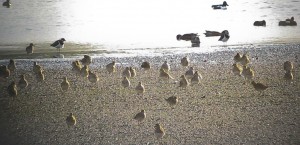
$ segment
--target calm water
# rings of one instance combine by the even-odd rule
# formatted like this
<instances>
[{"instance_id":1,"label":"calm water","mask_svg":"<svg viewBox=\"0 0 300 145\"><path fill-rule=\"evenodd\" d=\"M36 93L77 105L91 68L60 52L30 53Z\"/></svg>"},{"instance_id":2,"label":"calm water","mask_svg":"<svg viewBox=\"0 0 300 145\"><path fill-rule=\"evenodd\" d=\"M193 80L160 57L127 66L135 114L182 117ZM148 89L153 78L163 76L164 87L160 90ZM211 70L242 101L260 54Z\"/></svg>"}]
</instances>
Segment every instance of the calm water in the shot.
<instances>
[{"instance_id":1,"label":"calm water","mask_svg":"<svg viewBox=\"0 0 300 145\"><path fill-rule=\"evenodd\" d=\"M218 37L213 37L207 38L203 33L207 30L214 30L216 31L229 30L231 37L227 44L229 45L253 43L300 42L300 31L299 26L293 27L278 27L278 21L294 16L296 21L300 24L300 0L263 0L239 1L227 0L229 6L227 10L212 10L211 4L220 4L224 1L218 0L189 0L185 1L179 0L163 0L159 1L139 0L42 0L12 0L12 8L0 7L0 48L17 47L24 49L24 45L30 42L44 44L39 46L48 47L50 43L59 38L63 37L67 39L67 43L79 43L91 45L96 49L103 46L108 51L117 51L119 50L142 54L166 51L174 52L173 48L176 50L190 46L190 42L176 41L176 34L190 33L192 32L200 34L201 46L202 50L208 49L212 46L224 44L218 40ZM267 27L254 27L252 23L256 20L264 20L267 22Z\"/></svg>"}]
</instances>

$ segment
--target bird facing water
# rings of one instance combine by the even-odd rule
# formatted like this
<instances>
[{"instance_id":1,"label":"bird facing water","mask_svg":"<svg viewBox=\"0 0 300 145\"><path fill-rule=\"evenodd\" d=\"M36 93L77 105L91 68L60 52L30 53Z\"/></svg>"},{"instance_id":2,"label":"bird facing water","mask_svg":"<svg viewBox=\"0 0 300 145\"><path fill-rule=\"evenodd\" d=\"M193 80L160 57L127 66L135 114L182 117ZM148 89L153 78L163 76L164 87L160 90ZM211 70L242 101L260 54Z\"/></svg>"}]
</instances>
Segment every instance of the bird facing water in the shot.
<instances>
[{"instance_id":1,"label":"bird facing water","mask_svg":"<svg viewBox=\"0 0 300 145\"><path fill-rule=\"evenodd\" d=\"M8 66L8 69L11 71L9 72L14 72L16 68L16 64L14 59L10 59Z\"/></svg>"},{"instance_id":2,"label":"bird facing water","mask_svg":"<svg viewBox=\"0 0 300 145\"><path fill-rule=\"evenodd\" d=\"M143 94L145 92L145 88L143 84L141 83L143 82L139 82L135 89L138 94Z\"/></svg>"},{"instance_id":3,"label":"bird facing water","mask_svg":"<svg viewBox=\"0 0 300 145\"><path fill-rule=\"evenodd\" d=\"M34 62L33 67L33 72L35 73L39 73L40 71L43 72L43 70L41 66L36 63L38 62Z\"/></svg>"},{"instance_id":4,"label":"bird facing water","mask_svg":"<svg viewBox=\"0 0 300 145\"><path fill-rule=\"evenodd\" d=\"M70 113L68 117L67 115L66 122L69 128L70 127L76 125L77 122L75 116L74 117L73 113Z\"/></svg>"},{"instance_id":5,"label":"bird facing water","mask_svg":"<svg viewBox=\"0 0 300 145\"><path fill-rule=\"evenodd\" d=\"M287 62L284 62L284 70L287 71L292 71L294 68L293 63L289 61L285 61Z\"/></svg>"},{"instance_id":6,"label":"bird facing water","mask_svg":"<svg viewBox=\"0 0 300 145\"><path fill-rule=\"evenodd\" d=\"M57 52L60 53L60 49L63 48L64 48L64 42L67 41L63 38L62 38L58 40L57 40L50 45L51 46L57 48Z\"/></svg>"},{"instance_id":7,"label":"bird facing water","mask_svg":"<svg viewBox=\"0 0 300 145\"><path fill-rule=\"evenodd\" d=\"M194 75L194 69L195 68L191 67L185 72L185 75L187 79L191 79Z\"/></svg>"},{"instance_id":8,"label":"bird facing water","mask_svg":"<svg viewBox=\"0 0 300 145\"><path fill-rule=\"evenodd\" d=\"M223 30L219 39L219 41L226 42L228 41L230 37L229 34L228 30L224 30L224 32Z\"/></svg>"},{"instance_id":9,"label":"bird facing water","mask_svg":"<svg viewBox=\"0 0 300 145\"><path fill-rule=\"evenodd\" d=\"M170 66L166 60L162 65L161 68L165 70L166 72L170 71Z\"/></svg>"},{"instance_id":10,"label":"bird facing water","mask_svg":"<svg viewBox=\"0 0 300 145\"><path fill-rule=\"evenodd\" d=\"M90 65L92 62L92 58L88 55L84 55L84 58L81 59L82 64L85 65Z\"/></svg>"},{"instance_id":11,"label":"bird facing water","mask_svg":"<svg viewBox=\"0 0 300 145\"><path fill-rule=\"evenodd\" d=\"M124 78L123 76L123 79L121 83L124 88L130 87L131 84L129 79L125 76Z\"/></svg>"},{"instance_id":12,"label":"bird facing water","mask_svg":"<svg viewBox=\"0 0 300 145\"><path fill-rule=\"evenodd\" d=\"M129 67L130 73L131 73L131 77L135 77L136 75L136 71L133 67Z\"/></svg>"},{"instance_id":13,"label":"bird facing water","mask_svg":"<svg viewBox=\"0 0 300 145\"><path fill-rule=\"evenodd\" d=\"M141 64L141 68L146 69L144 70L149 70L151 67L150 63L146 61Z\"/></svg>"},{"instance_id":14,"label":"bird facing water","mask_svg":"<svg viewBox=\"0 0 300 145\"><path fill-rule=\"evenodd\" d=\"M11 82L11 83L7 88L8 95L11 97L16 97L18 93L17 92L17 87L15 81Z\"/></svg>"},{"instance_id":15,"label":"bird facing water","mask_svg":"<svg viewBox=\"0 0 300 145\"><path fill-rule=\"evenodd\" d=\"M28 82L27 79L26 79L24 74L22 74L21 76L20 74L20 79L18 83L18 86L22 89L26 88L28 86Z\"/></svg>"},{"instance_id":16,"label":"bird facing water","mask_svg":"<svg viewBox=\"0 0 300 145\"><path fill-rule=\"evenodd\" d=\"M125 77L130 78L131 77L131 73L129 67L126 67L124 71L122 72L122 76Z\"/></svg>"},{"instance_id":17,"label":"bird facing water","mask_svg":"<svg viewBox=\"0 0 300 145\"><path fill-rule=\"evenodd\" d=\"M66 76L65 78L64 76L63 81L61 84L61 87L62 91L68 91L70 87L70 84Z\"/></svg>"},{"instance_id":18,"label":"bird facing water","mask_svg":"<svg viewBox=\"0 0 300 145\"><path fill-rule=\"evenodd\" d=\"M184 66L189 66L189 58L186 56L182 58L181 61L181 65Z\"/></svg>"}]
</instances>

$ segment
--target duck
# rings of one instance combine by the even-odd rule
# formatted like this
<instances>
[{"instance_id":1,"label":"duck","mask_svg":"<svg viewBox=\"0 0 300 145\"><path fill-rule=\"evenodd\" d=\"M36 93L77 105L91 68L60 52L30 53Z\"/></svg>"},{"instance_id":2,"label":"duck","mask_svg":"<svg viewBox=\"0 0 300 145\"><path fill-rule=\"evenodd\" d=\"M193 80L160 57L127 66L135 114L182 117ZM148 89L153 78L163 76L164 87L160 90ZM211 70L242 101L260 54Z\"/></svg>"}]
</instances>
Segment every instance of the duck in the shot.
<instances>
[{"instance_id":1,"label":"duck","mask_svg":"<svg viewBox=\"0 0 300 145\"><path fill-rule=\"evenodd\" d=\"M212 31L206 30L206 32L204 33L206 37L220 36L221 36L221 33L217 31Z\"/></svg>"},{"instance_id":2,"label":"duck","mask_svg":"<svg viewBox=\"0 0 300 145\"><path fill-rule=\"evenodd\" d=\"M184 35L178 34L176 37L179 42L181 40L190 41L194 38L198 36L198 33L189 33L185 34L182 34Z\"/></svg>"},{"instance_id":3,"label":"duck","mask_svg":"<svg viewBox=\"0 0 300 145\"><path fill-rule=\"evenodd\" d=\"M284 21L279 21L279 26L297 26L297 23L294 19L294 17L289 18L291 19L287 19Z\"/></svg>"},{"instance_id":4,"label":"duck","mask_svg":"<svg viewBox=\"0 0 300 145\"><path fill-rule=\"evenodd\" d=\"M32 43L30 43L29 46L26 47L26 50L27 54L33 54L34 48L34 44Z\"/></svg>"},{"instance_id":5,"label":"duck","mask_svg":"<svg viewBox=\"0 0 300 145\"><path fill-rule=\"evenodd\" d=\"M8 8L11 6L10 0L6 0L5 3L4 1L2 5Z\"/></svg>"},{"instance_id":6,"label":"duck","mask_svg":"<svg viewBox=\"0 0 300 145\"><path fill-rule=\"evenodd\" d=\"M227 6L229 6L226 1L222 1L224 2L221 4L216 5L212 5L212 8L215 9L227 9Z\"/></svg>"},{"instance_id":7,"label":"duck","mask_svg":"<svg viewBox=\"0 0 300 145\"><path fill-rule=\"evenodd\" d=\"M255 26L266 26L266 21L264 20L260 21L256 21L252 24Z\"/></svg>"}]
</instances>

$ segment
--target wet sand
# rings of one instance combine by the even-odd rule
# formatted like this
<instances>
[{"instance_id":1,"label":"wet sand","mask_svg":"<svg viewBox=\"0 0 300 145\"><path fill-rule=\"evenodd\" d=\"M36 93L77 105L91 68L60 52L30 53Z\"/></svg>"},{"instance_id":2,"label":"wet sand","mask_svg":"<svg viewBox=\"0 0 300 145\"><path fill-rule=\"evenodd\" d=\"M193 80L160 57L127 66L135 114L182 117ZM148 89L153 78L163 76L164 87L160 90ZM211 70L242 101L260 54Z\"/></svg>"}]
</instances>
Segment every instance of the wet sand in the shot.
<instances>
[{"instance_id":1,"label":"wet sand","mask_svg":"<svg viewBox=\"0 0 300 145\"><path fill-rule=\"evenodd\" d=\"M300 52L300 45L266 45L251 49L240 47L212 53L157 56L153 57L101 57L95 58L89 68L101 78L96 84L91 83L86 79L76 75L71 69L71 62L78 58L64 59L16 59L17 69L6 81L0 83L0 144L160 144L280 144L300 144L300 82L299 59L294 57ZM231 71L234 56L237 52L248 53L251 59L250 67L255 71L254 80L265 84L270 87L262 93L255 91L253 87L241 77L234 76ZM185 89L179 88L179 78L188 68L180 66L180 58L188 56L194 69L199 71L203 77L199 85L190 86ZM19 80L18 76L25 73L29 82L29 86L23 90L18 89L18 95L15 99L9 97L5 89L12 80ZM137 70L137 76L130 79L132 87L126 89L121 86L122 72L126 66L134 66ZM166 59L171 65L170 73L175 79L167 81L159 81L159 67ZM295 67L294 73L294 80L290 84L283 79L284 74L283 63L288 60L292 61ZM33 61L37 61L45 70L45 83L37 82L32 71ZM166 134L162 140L156 141L153 128L156 123L160 123L166 129ZM64 120L71 111L77 117L77 125L69 128ZM108 75L104 66L113 60L117 61L117 73ZM146 110L147 118L139 125L132 117L142 109ZM59 89L63 76L67 76L71 84L71 90L63 92ZM173 95L179 96L179 104L172 109L164 99ZM146 91L143 95L136 94L134 89L140 80L145 85ZM139 67L143 61L149 61L152 65L152 69L145 71ZM0 65L7 64L9 60L1 60Z\"/></svg>"}]
</instances>

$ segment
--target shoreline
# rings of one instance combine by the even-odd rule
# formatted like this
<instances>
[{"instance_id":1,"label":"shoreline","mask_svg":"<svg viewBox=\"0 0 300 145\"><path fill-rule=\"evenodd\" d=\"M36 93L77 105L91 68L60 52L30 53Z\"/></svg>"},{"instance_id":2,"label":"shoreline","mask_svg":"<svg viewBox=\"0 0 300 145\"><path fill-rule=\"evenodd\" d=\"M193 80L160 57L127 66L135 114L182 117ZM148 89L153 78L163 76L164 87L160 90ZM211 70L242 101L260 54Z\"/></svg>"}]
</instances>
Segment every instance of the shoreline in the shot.
<instances>
[{"instance_id":1,"label":"shoreline","mask_svg":"<svg viewBox=\"0 0 300 145\"><path fill-rule=\"evenodd\" d=\"M190 53L171 55L153 56L115 57L94 57L90 69L101 78L96 84L91 83L75 74L71 69L71 62L83 58L83 56L65 59L16 59L17 71L5 82L0 82L1 93L0 106L0 144L156 144L160 143L165 144L279 144L299 144L300 110L300 61L295 56L299 53L300 45L276 45L273 47L265 46L254 49L240 47L227 49L210 53ZM271 87L261 93L255 91L253 87L241 77L234 76L231 71L233 56L237 53L247 53L250 57L251 62L249 66L255 70L254 80L265 84ZM188 68L180 66L180 59L184 56L188 56L193 67L202 74L203 78L198 85L190 86L186 89L179 88L178 79ZM6 87L11 80L20 80L17 76L26 72L30 85L24 90L20 90L16 98L7 97ZM132 86L128 88L123 88L120 83L122 79L122 72L126 66L134 66L137 71L137 76L131 79ZM295 66L293 83L286 83L283 79L283 61L292 61ZM170 74L175 78L166 82L158 79L160 65L167 60L171 66ZM45 83L36 82L34 74L31 72L33 61L37 61L45 69ZM160 122L166 131L166 135L160 142L154 138L153 125ZM67 76L71 84L71 90L66 93L62 93L59 86L63 76ZM67 128L65 118L70 112L74 113L78 121L75 127ZM142 109L146 109L147 118L139 124L131 118ZM164 99L173 95L179 96L179 103L173 109L166 103ZM105 70L105 65L113 60L117 61L117 72L112 75ZM146 87L145 95L136 95L134 88L140 80ZM152 65L152 69L145 71L139 67L143 61L149 61ZM7 65L8 60L1 60L0 65Z\"/></svg>"}]
</instances>

